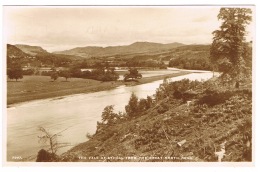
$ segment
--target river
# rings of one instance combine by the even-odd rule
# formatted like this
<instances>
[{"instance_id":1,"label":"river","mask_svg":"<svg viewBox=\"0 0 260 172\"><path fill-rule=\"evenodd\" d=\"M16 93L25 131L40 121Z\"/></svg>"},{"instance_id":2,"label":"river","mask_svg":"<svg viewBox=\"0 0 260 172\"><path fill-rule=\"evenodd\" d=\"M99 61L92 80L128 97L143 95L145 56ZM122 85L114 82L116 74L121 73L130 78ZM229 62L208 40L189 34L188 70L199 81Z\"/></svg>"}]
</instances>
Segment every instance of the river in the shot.
<instances>
[{"instance_id":1,"label":"river","mask_svg":"<svg viewBox=\"0 0 260 172\"><path fill-rule=\"evenodd\" d=\"M32 101L14 105L7 109L7 161L15 161L14 156L21 157L24 162L25 158L30 156L33 161L37 153L45 145L38 142L38 136L42 134L38 130L39 125L45 128L50 132L55 133L68 128L59 138L59 142L67 142L74 146L79 143L87 141L86 134L88 133L92 134L95 133L97 121L101 121L101 114L104 108L108 105L114 105L115 111L124 111L125 104L127 104L132 92L133 92L140 98L145 98L149 95L153 95L155 91L163 81L157 81L145 84L133 86L121 86L111 90L85 94L80 94L68 96L58 99L56 98ZM175 81L187 78L193 80L206 80L212 77L212 72L205 72L203 73L193 73L172 78L171 81ZM63 152L69 149L71 147L67 147L60 150Z\"/></svg>"}]
</instances>

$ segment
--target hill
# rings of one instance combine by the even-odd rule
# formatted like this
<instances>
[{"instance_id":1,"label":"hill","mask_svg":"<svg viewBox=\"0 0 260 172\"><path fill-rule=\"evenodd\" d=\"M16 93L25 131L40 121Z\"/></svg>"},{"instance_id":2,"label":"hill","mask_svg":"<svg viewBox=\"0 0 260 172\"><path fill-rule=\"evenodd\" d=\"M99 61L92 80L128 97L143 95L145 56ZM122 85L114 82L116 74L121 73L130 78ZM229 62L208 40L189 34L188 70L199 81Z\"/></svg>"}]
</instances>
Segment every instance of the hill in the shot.
<instances>
[{"instance_id":1,"label":"hill","mask_svg":"<svg viewBox=\"0 0 260 172\"><path fill-rule=\"evenodd\" d=\"M135 53L140 53L153 52L165 50L174 48L185 45L184 44L178 43L163 44L159 43L143 42L136 42L134 43L129 45L123 46L119 46L99 47L95 46L79 47L68 50L56 52L52 53L59 54L73 55L80 56L86 58L94 57L99 56L108 56L119 55L117 54L123 55Z\"/></svg>"},{"instance_id":2,"label":"hill","mask_svg":"<svg viewBox=\"0 0 260 172\"><path fill-rule=\"evenodd\" d=\"M41 47L37 46L26 45L22 44L16 44L15 46L24 52L31 55L32 56L34 56L38 54L39 53L46 53L48 52Z\"/></svg>"},{"instance_id":3,"label":"hill","mask_svg":"<svg viewBox=\"0 0 260 172\"><path fill-rule=\"evenodd\" d=\"M172 55L169 63L169 67L173 67L186 69L199 70L211 70L211 65L209 57L210 57L210 45L186 45L188 46L184 46L176 48L172 51Z\"/></svg>"},{"instance_id":4,"label":"hill","mask_svg":"<svg viewBox=\"0 0 260 172\"><path fill-rule=\"evenodd\" d=\"M200 70L212 70L212 65L210 61L210 49L211 45L187 45L185 46L177 47L171 51L171 56L167 56L167 57L163 59L170 59L169 66L169 67L173 67L185 69ZM251 43L245 43L243 46L243 53L242 55L245 61L247 67L253 68L252 67L252 48L250 44Z\"/></svg>"},{"instance_id":5,"label":"hill","mask_svg":"<svg viewBox=\"0 0 260 172\"><path fill-rule=\"evenodd\" d=\"M25 58L29 56L28 54L24 52L20 49L13 45L9 44L7 44L7 58L14 58L18 59Z\"/></svg>"},{"instance_id":6,"label":"hill","mask_svg":"<svg viewBox=\"0 0 260 172\"><path fill-rule=\"evenodd\" d=\"M22 65L23 66L27 65L28 62L33 61L34 61L31 56L31 55L28 54L24 52L15 46L10 44L7 44L7 68L9 68L12 64L16 64L17 63Z\"/></svg>"},{"instance_id":7,"label":"hill","mask_svg":"<svg viewBox=\"0 0 260 172\"><path fill-rule=\"evenodd\" d=\"M45 50L41 47L37 46L25 45L18 44L20 45L15 45L7 44L7 63L8 67L11 63L15 63L14 62L19 64L23 67L28 66L32 67L51 66L55 65L57 67L65 66L69 66L73 61L81 60L83 58L76 56L70 55L56 54L50 53Z\"/></svg>"},{"instance_id":8,"label":"hill","mask_svg":"<svg viewBox=\"0 0 260 172\"><path fill-rule=\"evenodd\" d=\"M66 66L70 66L74 64L78 64L81 66L87 66L80 63L88 63L87 67L91 67L97 63L108 63L111 65L118 66L153 67L164 66L168 65L169 60L170 61L169 66L174 67L190 69L204 69L209 70L209 45L186 45L179 43L163 44L159 43L143 42L136 42L132 44L125 46L113 46L102 48L104 47L80 47L69 50L58 52L51 53L38 46L24 45L19 44L19 45L12 46L12 49L17 48L17 49L11 51L19 51L21 56L26 56L31 58L31 60L25 62L23 59L21 62L23 64L29 64L32 66ZM163 65L162 61L167 63ZM10 53L10 46L9 51Z\"/></svg>"},{"instance_id":9,"label":"hill","mask_svg":"<svg viewBox=\"0 0 260 172\"><path fill-rule=\"evenodd\" d=\"M123 58L127 61L127 65L134 66L147 66L154 67L163 62L163 66L168 65L166 66L172 67L188 69L205 70L209 70L211 69L210 60L209 62L210 45L185 45L169 49L155 52L150 52L138 54L135 54L127 55Z\"/></svg>"},{"instance_id":10,"label":"hill","mask_svg":"<svg viewBox=\"0 0 260 172\"><path fill-rule=\"evenodd\" d=\"M113 112L113 108L104 109L102 116L102 121L97 123L97 132L93 135L88 135L89 140L76 146L57 159L57 161L64 161L119 162L125 161L128 162L163 162L167 161L174 162L182 162L186 161L199 162L211 162L222 161L231 162L252 161L252 92L250 84L246 84L239 89L235 89L233 85L227 86L222 86L218 79L215 78L203 83L197 81L191 82L185 80L172 83L164 83L157 91L154 102L148 100L140 100L136 102L134 117L129 117L129 114L122 114ZM134 99L130 99L128 107L134 103ZM193 87L194 91L188 91ZM221 152L225 152L221 158ZM188 104L186 100L190 100Z\"/></svg>"}]
</instances>

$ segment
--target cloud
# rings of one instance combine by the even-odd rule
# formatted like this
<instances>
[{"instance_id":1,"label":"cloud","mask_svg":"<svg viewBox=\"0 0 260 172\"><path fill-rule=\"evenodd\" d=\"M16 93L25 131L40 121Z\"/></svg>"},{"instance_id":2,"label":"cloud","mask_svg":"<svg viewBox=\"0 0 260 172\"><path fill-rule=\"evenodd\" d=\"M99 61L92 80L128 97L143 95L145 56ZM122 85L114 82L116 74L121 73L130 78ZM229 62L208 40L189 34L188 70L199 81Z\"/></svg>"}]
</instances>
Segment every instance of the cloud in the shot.
<instances>
[{"instance_id":1,"label":"cloud","mask_svg":"<svg viewBox=\"0 0 260 172\"><path fill-rule=\"evenodd\" d=\"M209 18L211 17L205 16L200 16L202 17L195 18L191 21L196 22L205 22L211 19Z\"/></svg>"},{"instance_id":2,"label":"cloud","mask_svg":"<svg viewBox=\"0 0 260 172\"><path fill-rule=\"evenodd\" d=\"M126 45L138 41L149 41L165 43L178 42L190 44L197 43L211 43L212 31L217 30L220 24L217 19L217 15L219 11L219 7L182 7L178 6L158 7L72 7L6 7L4 9L4 31L7 38L7 42L13 44L20 43L41 46L50 51L62 50L79 46L87 46L91 45L100 46Z\"/></svg>"}]
</instances>

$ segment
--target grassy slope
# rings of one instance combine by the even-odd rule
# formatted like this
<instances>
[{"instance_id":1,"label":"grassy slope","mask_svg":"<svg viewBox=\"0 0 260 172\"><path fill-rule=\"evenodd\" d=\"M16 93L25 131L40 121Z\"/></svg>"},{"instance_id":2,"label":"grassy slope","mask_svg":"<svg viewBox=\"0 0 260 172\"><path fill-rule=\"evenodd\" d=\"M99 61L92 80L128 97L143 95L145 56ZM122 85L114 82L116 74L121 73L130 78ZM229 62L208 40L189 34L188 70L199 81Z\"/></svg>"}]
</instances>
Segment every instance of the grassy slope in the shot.
<instances>
[{"instance_id":1,"label":"grassy slope","mask_svg":"<svg viewBox=\"0 0 260 172\"><path fill-rule=\"evenodd\" d=\"M250 85L239 89L219 88L220 96L222 102L213 106L205 106L198 105L198 101L207 95L205 92L205 86L200 88L201 93L195 98L189 106L185 103L179 100L173 99L165 99L156 103L153 107L142 113L137 118L119 122L118 123L107 127L101 132L97 133L88 141L78 145L63 155L61 161L196 161L217 161L217 158L213 152L220 150L220 144L226 141L226 155L221 161L250 161L251 147L248 142L247 136L251 137L252 107L252 94ZM153 160L152 159L120 160L115 159L105 160L101 159L102 156L107 157L127 157L131 156L144 157L174 157L180 159L175 159L167 160L166 158ZM162 105L169 107L164 113L158 111ZM187 142L180 147L176 144L185 139ZM230 97L225 98L225 91L229 91ZM97 157L100 159L87 159L90 157ZM79 157L85 157L86 159L79 159ZM182 159L179 157L185 157L189 159Z\"/></svg>"},{"instance_id":2,"label":"grassy slope","mask_svg":"<svg viewBox=\"0 0 260 172\"><path fill-rule=\"evenodd\" d=\"M107 90L117 87L121 85L133 85L146 83L162 79L166 77L172 77L186 74L189 72L179 72L181 73L170 74L161 76L157 76L140 79L139 82L128 82L126 83L121 81L111 82L102 82L94 80L89 79L85 79L75 78L68 79L69 82L65 82L65 78L59 78L54 82L52 82L49 76L26 76L21 80L17 82L13 81L7 81L7 105L33 100L42 99L63 96L75 94L93 92Z\"/></svg>"}]
</instances>

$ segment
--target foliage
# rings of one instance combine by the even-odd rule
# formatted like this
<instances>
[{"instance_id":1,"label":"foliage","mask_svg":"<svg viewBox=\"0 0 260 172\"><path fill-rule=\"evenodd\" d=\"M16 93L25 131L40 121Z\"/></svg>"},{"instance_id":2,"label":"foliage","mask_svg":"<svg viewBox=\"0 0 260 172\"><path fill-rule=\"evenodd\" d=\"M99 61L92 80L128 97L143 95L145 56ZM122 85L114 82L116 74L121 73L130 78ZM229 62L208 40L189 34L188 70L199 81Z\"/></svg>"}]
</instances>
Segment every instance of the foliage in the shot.
<instances>
[{"instance_id":1,"label":"foliage","mask_svg":"<svg viewBox=\"0 0 260 172\"><path fill-rule=\"evenodd\" d=\"M252 13L251 9L243 8L221 8L217 18L222 21L222 23L219 30L215 30L212 35L214 35L212 45L210 51L210 58L212 63L217 63L220 71L223 72L223 75L228 74L232 77L232 79L238 81L242 80L244 76L245 77L247 69L245 65L245 54L243 51L245 45L246 27L252 19L251 15Z\"/></svg>"},{"instance_id":2,"label":"foliage","mask_svg":"<svg viewBox=\"0 0 260 172\"><path fill-rule=\"evenodd\" d=\"M127 115L129 115L131 117L137 116L138 108L138 100L137 96L133 93L132 93L128 103L129 104L125 106L125 108Z\"/></svg>"},{"instance_id":3,"label":"foliage","mask_svg":"<svg viewBox=\"0 0 260 172\"><path fill-rule=\"evenodd\" d=\"M164 69L168 67L163 63L165 62L158 60L158 55L137 55L132 58L128 60L127 60L125 65L130 68L133 67L150 67Z\"/></svg>"},{"instance_id":4,"label":"foliage","mask_svg":"<svg viewBox=\"0 0 260 172\"><path fill-rule=\"evenodd\" d=\"M146 109L148 109L152 107L153 101L152 97L151 96L147 96L146 103Z\"/></svg>"},{"instance_id":5,"label":"foliage","mask_svg":"<svg viewBox=\"0 0 260 172\"><path fill-rule=\"evenodd\" d=\"M169 82L168 78L164 78L163 82L164 83L160 84L159 88L156 89L156 93L155 96L157 101L161 100L167 97L168 95L167 90L169 86Z\"/></svg>"},{"instance_id":6,"label":"foliage","mask_svg":"<svg viewBox=\"0 0 260 172\"><path fill-rule=\"evenodd\" d=\"M206 90L205 95L199 99L198 103L201 104L206 104L210 106L212 106L223 103L231 97L233 96L233 92L228 90L227 91L211 90Z\"/></svg>"},{"instance_id":7,"label":"foliage","mask_svg":"<svg viewBox=\"0 0 260 172\"><path fill-rule=\"evenodd\" d=\"M184 79L179 81L171 82L166 78L165 78L163 82L156 91L155 97L157 102L158 101L168 97L179 99L183 99L185 101L190 98L191 98L196 95L196 92L191 91L197 87L200 83L199 81L191 81L188 79Z\"/></svg>"},{"instance_id":8,"label":"foliage","mask_svg":"<svg viewBox=\"0 0 260 172\"><path fill-rule=\"evenodd\" d=\"M71 77L77 78L81 78L82 76L82 72L79 68L75 67L74 67L70 69Z\"/></svg>"},{"instance_id":9,"label":"foliage","mask_svg":"<svg viewBox=\"0 0 260 172\"><path fill-rule=\"evenodd\" d=\"M169 107L167 103L161 103L158 108L157 111L159 114L162 114L169 110Z\"/></svg>"},{"instance_id":10,"label":"foliage","mask_svg":"<svg viewBox=\"0 0 260 172\"><path fill-rule=\"evenodd\" d=\"M69 56L59 54L45 53L37 53L36 55L36 59L34 60L41 62L41 64L43 64L49 66L60 66L67 67L72 61L69 57Z\"/></svg>"},{"instance_id":11,"label":"foliage","mask_svg":"<svg viewBox=\"0 0 260 172\"><path fill-rule=\"evenodd\" d=\"M42 71L40 74L43 76L51 76L52 72L53 71Z\"/></svg>"},{"instance_id":12,"label":"foliage","mask_svg":"<svg viewBox=\"0 0 260 172\"><path fill-rule=\"evenodd\" d=\"M145 156L168 156L181 157L189 156L193 158L186 161L218 161L214 153L218 151L219 145L226 141L226 155L222 161L252 161L252 93L251 88L229 89L214 84L219 82L217 78L203 83L196 81L185 80L174 82L165 81L159 92L163 93L161 99L154 102L150 96L145 99L138 99L133 93L126 108L128 108L127 115L123 117L128 120L122 120L122 123L117 120L108 125L106 121L100 122L97 131L90 141L79 146L74 152L82 152L82 146L86 151L84 153L88 156L93 156L99 154L106 156L125 155L133 154ZM177 99L185 99L186 94L191 92L197 92L191 103L189 105ZM103 111L110 115L113 119L113 111L110 107ZM176 144L183 140L187 141L181 146ZM168 160L171 161L185 161L180 159ZM131 117L128 113L135 111ZM144 106L150 104L146 102L151 102L150 106ZM152 160L140 160L143 161L154 161ZM115 162L121 160L111 160ZM132 110L129 105L132 105Z\"/></svg>"},{"instance_id":13,"label":"foliage","mask_svg":"<svg viewBox=\"0 0 260 172\"><path fill-rule=\"evenodd\" d=\"M129 74L125 74L124 77L124 81L126 81L130 79L134 80L132 79L138 79L142 78L142 76L138 71L136 68L130 68L129 70Z\"/></svg>"},{"instance_id":14,"label":"foliage","mask_svg":"<svg viewBox=\"0 0 260 172\"><path fill-rule=\"evenodd\" d=\"M55 70L54 69L51 73L51 79L55 80L53 81L57 80L59 76L57 71Z\"/></svg>"},{"instance_id":15,"label":"foliage","mask_svg":"<svg viewBox=\"0 0 260 172\"><path fill-rule=\"evenodd\" d=\"M119 79L119 75L115 72L115 68L105 68L101 66L98 67L100 68L93 69L91 72L90 70L82 71L79 68L75 67L70 70L72 78L73 77L81 78L92 79L102 81L115 81Z\"/></svg>"},{"instance_id":16,"label":"foliage","mask_svg":"<svg viewBox=\"0 0 260 172\"><path fill-rule=\"evenodd\" d=\"M121 112L115 113L114 111L114 107L115 106L111 105L105 107L102 113L102 114L101 118L102 116L101 122L97 122L97 128L96 133L97 133L101 132L105 127L107 130L107 127L115 124L119 122L119 121L124 119L125 115L125 114Z\"/></svg>"},{"instance_id":17,"label":"foliage","mask_svg":"<svg viewBox=\"0 0 260 172\"><path fill-rule=\"evenodd\" d=\"M115 68L107 68L107 69L103 78L102 81L115 81L119 79L119 75L115 72Z\"/></svg>"},{"instance_id":18,"label":"foliage","mask_svg":"<svg viewBox=\"0 0 260 172\"><path fill-rule=\"evenodd\" d=\"M38 153L37 157L36 162L52 162L57 160L57 158L58 160L57 155L50 153L47 151L43 149L41 149Z\"/></svg>"},{"instance_id":19,"label":"foliage","mask_svg":"<svg viewBox=\"0 0 260 172\"><path fill-rule=\"evenodd\" d=\"M142 99L139 100L138 105L138 111L140 111L141 112L146 110L147 108L147 100L142 98Z\"/></svg>"},{"instance_id":20,"label":"foliage","mask_svg":"<svg viewBox=\"0 0 260 172\"><path fill-rule=\"evenodd\" d=\"M133 93L132 93L128 103L125 107L126 112L129 117L135 117L139 115L143 112L152 107L153 101L152 97L148 96L147 95L147 99L141 98L143 99L138 100L137 96Z\"/></svg>"},{"instance_id":21,"label":"foliage","mask_svg":"<svg viewBox=\"0 0 260 172\"><path fill-rule=\"evenodd\" d=\"M67 79L71 77L71 75L70 71L66 70L62 70L64 71L59 71L59 76L64 77L66 80L67 82Z\"/></svg>"},{"instance_id":22,"label":"foliage","mask_svg":"<svg viewBox=\"0 0 260 172\"><path fill-rule=\"evenodd\" d=\"M113 112L114 110L113 105L109 105L111 106L107 106L105 107L103 112L102 113L102 123L105 124L111 124L115 123L118 118L118 114L117 114Z\"/></svg>"},{"instance_id":23,"label":"foliage","mask_svg":"<svg viewBox=\"0 0 260 172\"><path fill-rule=\"evenodd\" d=\"M175 58L172 58L169 62L169 67L173 67L186 69L197 70L211 70L211 66L208 56L209 58L209 53L207 52L187 52Z\"/></svg>"},{"instance_id":24,"label":"foliage","mask_svg":"<svg viewBox=\"0 0 260 172\"><path fill-rule=\"evenodd\" d=\"M12 67L7 70L7 74L9 79L15 79L17 81L18 79L22 79L23 77L23 71L21 67L21 65L20 65L16 63L14 64L13 64L10 66Z\"/></svg>"},{"instance_id":25,"label":"foliage","mask_svg":"<svg viewBox=\"0 0 260 172\"><path fill-rule=\"evenodd\" d=\"M23 70L23 75L32 75L36 72L35 71L34 69L26 69L28 70Z\"/></svg>"},{"instance_id":26,"label":"foliage","mask_svg":"<svg viewBox=\"0 0 260 172\"><path fill-rule=\"evenodd\" d=\"M139 138L135 139L134 143L135 149L138 149L146 147L146 151L150 151L155 149L158 148L160 141L160 140L165 138L165 136L162 129L161 130L162 125L161 121L154 121L156 122L152 123L150 127L142 126L138 133L140 136Z\"/></svg>"}]
</instances>

